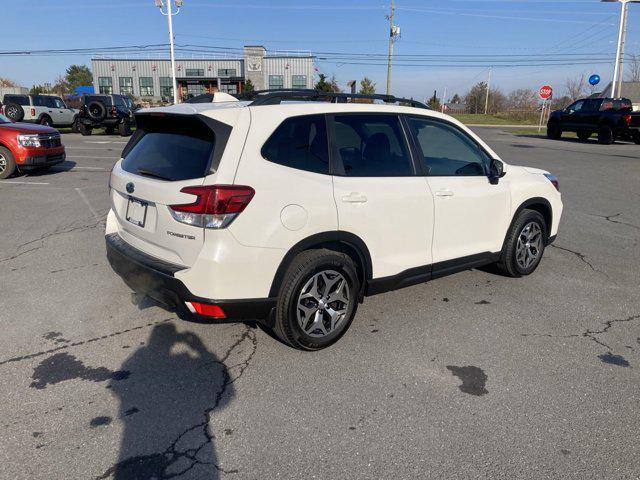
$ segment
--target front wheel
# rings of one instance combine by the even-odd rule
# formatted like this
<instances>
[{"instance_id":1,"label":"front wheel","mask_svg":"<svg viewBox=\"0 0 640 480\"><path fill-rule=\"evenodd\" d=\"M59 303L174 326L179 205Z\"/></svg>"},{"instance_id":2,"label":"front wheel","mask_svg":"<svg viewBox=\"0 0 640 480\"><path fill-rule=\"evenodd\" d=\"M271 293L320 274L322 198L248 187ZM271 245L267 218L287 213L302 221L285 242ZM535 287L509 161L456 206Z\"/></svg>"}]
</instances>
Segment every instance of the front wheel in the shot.
<instances>
[{"instance_id":1,"label":"front wheel","mask_svg":"<svg viewBox=\"0 0 640 480\"><path fill-rule=\"evenodd\" d=\"M131 134L131 127L128 121L127 120L123 120L119 125L118 127L119 135L123 137L130 136Z\"/></svg>"},{"instance_id":2,"label":"front wheel","mask_svg":"<svg viewBox=\"0 0 640 480\"><path fill-rule=\"evenodd\" d=\"M10 177L14 173L16 169L16 165L12 153L8 149L4 147L0 147L0 179L5 179Z\"/></svg>"},{"instance_id":3,"label":"front wheel","mask_svg":"<svg viewBox=\"0 0 640 480\"><path fill-rule=\"evenodd\" d=\"M512 277L520 277L533 273L538 266L543 255L548 234L545 220L539 212L532 210L524 209L519 214L509 231L498 267L505 274Z\"/></svg>"},{"instance_id":4,"label":"front wheel","mask_svg":"<svg viewBox=\"0 0 640 480\"><path fill-rule=\"evenodd\" d=\"M632 138L635 144L640 145L640 131L636 131L638 132L635 132Z\"/></svg>"},{"instance_id":5,"label":"front wheel","mask_svg":"<svg viewBox=\"0 0 640 480\"><path fill-rule=\"evenodd\" d=\"M287 270L279 294L276 310L274 331L281 340L295 348L303 350L317 350L325 348L339 340L349 327L355 315L360 291L360 284L353 261L348 255L323 249L303 252L297 256Z\"/></svg>"},{"instance_id":6,"label":"front wheel","mask_svg":"<svg viewBox=\"0 0 640 480\"><path fill-rule=\"evenodd\" d=\"M562 132L560 126L557 121L553 121L548 123L547 128L547 137L550 139L557 140L561 138Z\"/></svg>"}]
</instances>

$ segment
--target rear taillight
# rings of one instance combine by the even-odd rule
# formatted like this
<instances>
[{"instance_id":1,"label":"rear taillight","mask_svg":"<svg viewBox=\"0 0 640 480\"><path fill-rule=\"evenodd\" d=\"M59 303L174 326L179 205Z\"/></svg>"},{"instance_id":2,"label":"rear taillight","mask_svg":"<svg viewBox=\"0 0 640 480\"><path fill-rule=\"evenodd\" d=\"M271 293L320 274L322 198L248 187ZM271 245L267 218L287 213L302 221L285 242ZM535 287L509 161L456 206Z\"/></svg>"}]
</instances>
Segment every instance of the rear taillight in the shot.
<instances>
[{"instance_id":1,"label":"rear taillight","mask_svg":"<svg viewBox=\"0 0 640 480\"><path fill-rule=\"evenodd\" d=\"M31 116L35 116L36 115L36 111L35 108L31 108L30 110L31 112Z\"/></svg>"},{"instance_id":2,"label":"rear taillight","mask_svg":"<svg viewBox=\"0 0 640 480\"><path fill-rule=\"evenodd\" d=\"M629 126L631 122L631 118L632 118L630 114L626 114L622 116L623 120L626 124L628 126Z\"/></svg>"},{"instance_id":3,"label":"rear taillight","mask_svg":"<svg viewBox=\"0 0 640 480\"><path fill-rule=\"evenodd\" d=\"M111 116L115 117L117 114L117 112L116 107L111 107Z\"/></svg>"},{"instance_id":4,"label":"rear taillight","mask_svg":"<svg viewBox=\"0 0 640 480\"><path fill-rule=\"evenodd\" d=\"M181 192L197 196L195 203L174 205L169 206L170 211L175 220L185 224L201 227L215 229L225 228L244 210L254 196L255 192L253 188L247 186L227 185L215 185L211 186L196 186L183 188Z\"/></svg>"},{"instance_id":5,"label":"rear taillight","mask_svg":"<svg viewBox=\"0 0 640 480\"><path fill-rule=\"evenodd\" d=\"M549 173L545 173L544 175L553 185L556 189L556 190L560 191L559 188L559 184L558 179L556 176Z\"/></svg>"}]
</instances>

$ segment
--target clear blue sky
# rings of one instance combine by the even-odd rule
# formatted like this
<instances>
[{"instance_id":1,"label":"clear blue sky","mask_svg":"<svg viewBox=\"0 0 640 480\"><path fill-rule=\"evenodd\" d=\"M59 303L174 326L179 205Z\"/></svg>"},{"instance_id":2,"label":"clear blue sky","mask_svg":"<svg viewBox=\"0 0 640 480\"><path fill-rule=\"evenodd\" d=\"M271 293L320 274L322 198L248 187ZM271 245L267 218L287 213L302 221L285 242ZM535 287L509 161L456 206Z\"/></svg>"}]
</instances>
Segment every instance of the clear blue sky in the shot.
<instances>
[{"instance_id":1,"label":"clear blue sky","mask_svg":"<svg viewBox=\"0 0 640 480\"><path fill-rule=\"evenodd\" d=\"M392 91L396 94L421 98L431 95L436 88L440 97L444 88L462 94L474 83L487 77L488 64L494 64L494 84L507 91L517 88L534 88L548 82L561 92L566 78L581 73L600 73L604 85L612 78L612 65L606 62L615 53L620 6L616 3L602 3L598 0L396 0L396 22L401 28L402 36L395 44L396 60L407 65L394 67ZM390 2L384 0L272 0L184 0L184 6L174 23L176 43L238 48L245 44L262 44L270 50L309 50L318 53L317 66L321 72L335 76L344 89L348 80L368 76L375 81L379 92L385 88L388 23L385 17ZM153 0L2 0L2 23L5 27L0 50L59 49L168 43L166 20L153 5ZM0 57L0 76L11 78L25 86L54 80L71 63L89 64L91 54ZM631 4L628 24L627 53L640 53L640 4ZM560 63L583 63L579 65L557 66L535 65L545 58L555 58ZM380 57L341 56L337 54L372 54ZM509 68L501 66L507 63L528 65ZM6 29L9 24L16 27L10 35ZM424 65L426 55L430 55L428 65Z\"/></svg>"}]
</instances>

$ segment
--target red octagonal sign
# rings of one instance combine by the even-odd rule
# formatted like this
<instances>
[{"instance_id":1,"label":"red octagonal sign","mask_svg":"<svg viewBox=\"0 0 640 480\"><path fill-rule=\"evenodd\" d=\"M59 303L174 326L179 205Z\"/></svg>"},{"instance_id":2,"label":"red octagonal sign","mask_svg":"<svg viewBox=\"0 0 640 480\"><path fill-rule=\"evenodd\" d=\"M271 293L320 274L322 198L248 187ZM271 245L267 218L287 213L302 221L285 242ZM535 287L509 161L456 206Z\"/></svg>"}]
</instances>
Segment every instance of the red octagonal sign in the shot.
<instances>
[{"instance_id":1,"label":"red octagonal sign","mask_svg":"<svg viewBox=\"0 0 640 480\"><path fill-rule=\"evenodd\" d=\"M552 95L553 90L551 86L549 85L545 85L540 88L539 93L540 98L545 99L543 100L549 99Z\"/></svg>"}]
</instances>

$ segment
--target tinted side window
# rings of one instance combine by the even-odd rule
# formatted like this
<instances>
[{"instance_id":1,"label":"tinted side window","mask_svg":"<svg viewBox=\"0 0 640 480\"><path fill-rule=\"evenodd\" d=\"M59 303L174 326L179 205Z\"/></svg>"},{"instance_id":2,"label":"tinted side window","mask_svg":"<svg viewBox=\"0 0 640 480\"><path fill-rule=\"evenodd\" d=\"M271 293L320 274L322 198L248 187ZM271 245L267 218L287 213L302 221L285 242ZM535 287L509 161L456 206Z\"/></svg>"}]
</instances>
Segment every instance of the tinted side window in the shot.
<instances>
[{"instance_id":1,"label":"tinted side window","mask_svg":"<svg viewBox=\"0 0 640 480\"><path fill-rule=\"evenodd\" d=\"M284 121L269 138L262 149L262 156L272 162L289 167L312 172L327 174L329 171L328 150L325 119L324 115L308 115L310 116L292 117Z\"/></svg>"},{"instance_id":2,"label":"tinted side window","mask_svg":"<svg viewBox=\"0 0 640 480\"><path fill-rule=\"evenodd\" d=\"M569 110L574 110L572 111L578 112L582 110L584 103L584 101L582 100L576 102L569 107Z\"/></svg>"},{"instance_id":3,"label":"tinted side window","mask_svg":"<svg viewBox=\"0 0 640 480\"><path fill-rule=\"evenodd\" d=\"M43 107L46 106L46 97L45 97L37 95L35 96L33 96L32 99L33 106L39 107Z\"/></svg>"},{"instance_id":4,"label":"tinted side window","mask_svg":"<svg viewBox=\"0 0 640 480\"><path fill-rule=\"evenodd\" d=\"M411 176L415 174L404 136L399 117L395 115L365 114L348 114L334 116L334 142L343 166L345 175L351 177L374 177Z\"/></svg>"},{"instance_id":5,"label":"tinted side window","mask_svg":"<svg viewBox=\"0 0 640 480\"><path fill-rule=\"evenodd\" d=\"M410 117L408 120L412 133L421 152L423 164L430 176L481 176L486 175L485 168L486 156L474 141L469 138L466 134L455 127L446 123L424 118Z\"/></svg>"},{"instance_id":6,"label":"tinted side window","mask_svg":"<svg viewBox=\"0 0 640 480\"><path fill-rule=\"evenodd\" d=\"M6 104L8 103L12 103L23 106L29 106L29 100L27 96L19 95L5 95L4 98L4 102L2 102Z\"/></svg>"}]
</instances>

